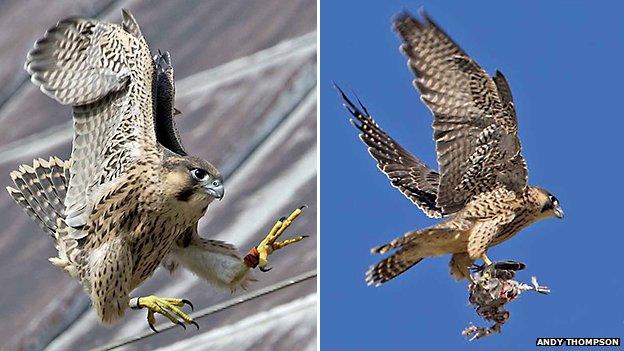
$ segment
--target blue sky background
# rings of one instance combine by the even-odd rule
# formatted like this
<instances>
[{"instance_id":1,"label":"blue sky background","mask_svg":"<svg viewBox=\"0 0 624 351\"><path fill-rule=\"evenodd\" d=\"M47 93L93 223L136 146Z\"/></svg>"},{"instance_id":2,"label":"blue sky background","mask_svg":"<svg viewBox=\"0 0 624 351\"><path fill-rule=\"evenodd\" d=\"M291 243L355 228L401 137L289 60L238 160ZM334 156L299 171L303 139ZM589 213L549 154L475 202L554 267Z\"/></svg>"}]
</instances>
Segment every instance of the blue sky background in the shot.
<instances>
[{"instance_id":1,"label":"blue sky background","mask_svg":"<svg viewBox=\"0 0 624 351\"><path fill-rule=\"evenodd\" d=\"M321 345L324 350L346 350L408 347L412 349L534 349L535 337L624 336L624 299L622 207L623 81L624 35L623 6L592 2L570 2L364 1L326 1L321 1L321 319ZM547 188L559 198L566 213L564 221L553 219L534 224L506 243L489 251L491 259L519 259L529 266L517 278L528 283L532 274L554 291L549 297L527 292L508 306L512 317L503 329L503 334L472 342L465 341L459 333L469 322L486 325L468 305L466 283L455 283L448 275L448 256L425 260L396 279L379 288L366 287L363 272L380 258L369 254L369 249L406 232L434 223L391 186L368 155L330 83L334 80L349 93L356 92L380 125L410 151L430 165L436 165L430 113L419 100L403 56L398 51L399 41L391 29L391 17L404 8L416 13L422 4L433 19L490 73L499 68L511 83L519 121L520 134L529 168L529 183Z\"/></svg>"}]
</instances>

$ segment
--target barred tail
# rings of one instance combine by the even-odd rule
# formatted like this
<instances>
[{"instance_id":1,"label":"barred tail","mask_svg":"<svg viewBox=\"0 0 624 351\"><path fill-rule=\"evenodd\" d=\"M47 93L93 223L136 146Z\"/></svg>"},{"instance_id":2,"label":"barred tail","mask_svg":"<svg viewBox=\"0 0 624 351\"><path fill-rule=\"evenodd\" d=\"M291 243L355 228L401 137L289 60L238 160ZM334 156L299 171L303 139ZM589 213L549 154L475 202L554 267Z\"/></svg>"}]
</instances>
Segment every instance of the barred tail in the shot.
<instances>
[{"instance_id":1,"label":"barred tail","mask_svg":"<svg viewBox=\"0 0 624 351\"><path fill-rule=\"evenodd\" d=\"M19 166L18 170L11 172L10 175L15 185L15 188L9 187L6 188L10 195L21 208L47 233L54 237L57 229L57 220L64 218L64 203L69 175L70 162L62 160L56 157L51 157L48 161L41 159L35 159L32 166L28 165L23 165Z\"/></svg>"},{"instance_id":2,"label":"barred tail","mask_svg":"<svg viewBox=\"0 0 624 351\"><path fill-rule=\"evenodd\" d=\"M423 260L423 257L414 252L413 248L408 246L403 248L392 255L382 260L375 265L370 267L366 274L366 279L367 285L373 285L378 286L394 278L403 273L413 266Z\"/></svg>"},{"instance_id":3,"label":"barred tail","mask_svg":"<svg viewBox=\"0 0 624 351\"><path fill-rule=\"evenodd\" d=\"M415 231L410 231L403 235L384 245L371 249L371 253L376 254L383 254L395 249L397 250L393 254L370 267L366 274L366 282L370 285L378 286L396 277L421 261L425 258L436 254L427 248L437 245L443 245L449 240L454 240L448 228L435 226Z\"/></svg>"}]
</instances>

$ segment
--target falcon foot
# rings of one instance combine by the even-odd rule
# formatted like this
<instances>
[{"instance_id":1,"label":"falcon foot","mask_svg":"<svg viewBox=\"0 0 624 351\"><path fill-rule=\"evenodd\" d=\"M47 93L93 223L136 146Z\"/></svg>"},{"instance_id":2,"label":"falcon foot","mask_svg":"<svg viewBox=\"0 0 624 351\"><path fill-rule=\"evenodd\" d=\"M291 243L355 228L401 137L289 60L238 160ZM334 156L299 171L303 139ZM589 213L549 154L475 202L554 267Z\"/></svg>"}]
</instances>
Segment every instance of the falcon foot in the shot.
<instances>
[{"instance_id":1,"label":"falcon foot","mask_svg":"<svg viewBox=\"0 0 624 351\"><path fill-rule=\"evenodd\" d=\"M191 302L185 299L171 298L163 298L152 295L149 296L133 298L130 301L130 308L137 309L145 308L148 310L147 317L147 321L149 326L154 332L158 333L158 330L154 327L155 321L155 313L161 314L170 320L173 324L177 324L186 329L186 324L193 324L199 331L199 325L188 315L178 308L188 304L192 311L193 310L193 306Z\"/></svg>"},{"instance_id":2,"label":"falcon foot","mask_svg":"<svg viewBox=\"0 0 624 351\"><path fill-rule=\"evenodd\" d=\"M463 330L462 335L466 336L469 340L479 339L496 333L500 333L502 327L510 317L510 313L503 307L508 303L516 299L522 292L529 291L535 291L543 294L547 294L551 291L546 287L539 285L533 276L531 285L518 282L513 279L516 272L526 268L525 264L521 262L511 261L501 261L488 265L480 266L476 266L476 272L472 276L472 282L468 285L469 293L469 301L476 309L477 314L488 321L495 322L492 326L486 328L482 327L477 327L472 324Z\"/></svg>"},{"instance_id":3,"label":"falcon foot","mask_svg":"<svg viewBox=\"0 0 624 351\"><path fill-rule=\"evenodd\" d=\"M272 269L266 267L268 263L268 256L277 250L300 241L308 236L298 236L281 241L276 241L283 233L302 212L306 206L304 205L296 209L287 217L283 217L278 220L264 239L260 243L259 245L251 249L244 259L247 265L252 268L258 266L261 271L266 272Z\"/></svg>"},{"instance_id":4,"label":"falcon foot","mask_svg":"<svg viewBox=\"0 0 624 351\"><path fill-rule=\"evenodd\" d=\"M480 273L484 271L486 267L486 264L481 264L473 263L469 268L470 272L474 274L476 273Z\"/></svg>"}]
</instances>

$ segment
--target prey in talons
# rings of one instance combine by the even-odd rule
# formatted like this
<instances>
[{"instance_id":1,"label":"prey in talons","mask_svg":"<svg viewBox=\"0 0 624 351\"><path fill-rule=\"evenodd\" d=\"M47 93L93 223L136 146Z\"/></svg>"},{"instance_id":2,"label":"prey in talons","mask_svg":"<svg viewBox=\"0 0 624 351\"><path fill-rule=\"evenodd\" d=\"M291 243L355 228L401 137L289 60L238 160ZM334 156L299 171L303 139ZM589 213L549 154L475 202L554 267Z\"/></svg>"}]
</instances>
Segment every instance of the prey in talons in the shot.
<instances>
[{"instance_id":1,"label":"prey in talons","mask_svg":"<svg viewBox=\"0 0 624 351\"><path fill-rule=\"evenodd\" d=\"M510 312L505 309L505 305L514 300L522 293L526 291L535 291L542 294L548 294L551 290L544 286L539 285L535 277L532 277L531 285L519 282L514 279L516 272L526 268L525 263L514 261L502 261L479 266L476 272L471 275L471 282L468 287L469 293L469 302L475 307L477 314L487 321L495 322L490 327L479 327L472 324L463 330L462 334L470 340L478 339L501 332L503 325L510 319Z\"/></svg>"}]
</instances>

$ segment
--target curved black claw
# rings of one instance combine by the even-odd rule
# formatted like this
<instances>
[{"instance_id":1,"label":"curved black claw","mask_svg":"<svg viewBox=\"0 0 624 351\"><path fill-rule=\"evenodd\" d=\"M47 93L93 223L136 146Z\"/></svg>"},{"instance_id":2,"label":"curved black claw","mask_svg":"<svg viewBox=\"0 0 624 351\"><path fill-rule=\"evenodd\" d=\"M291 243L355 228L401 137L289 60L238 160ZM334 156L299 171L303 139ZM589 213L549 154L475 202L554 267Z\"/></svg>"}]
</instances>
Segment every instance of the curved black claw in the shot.
<instances>
[{"instance_id":1,"label":"curved black claw","mask_svg":"<svg viewBox=\"0 0 624 351\"><path fill-rule=\"evenodd\" d=\"M196 330L199 330L199 326L197 322L193 321L189 323L193 325L198 329Z\"/></svg>"},{"instance_id":2,"label":"curved black claw","mask_svg":"<svg viewBox=\"0 0 624 351\"><path fill-rule=\"evenodd\" d=\"M302 235L303 238L307 238L310 236L308 235Z\"/></svg>"},{"instance_id":3,"label":"curved black claw","mask_svg":"<svg viewBox=\"0 0 624 351\"><path fill-rule=\"evenodd\" d=\"M299 210L302 210L308 207L309 206L305 204L301 206L300 205Z\"/></svg>"},{"instance_id":4,"label":"curved black claw","mask_svg":"<svg viewBox=\"0 0 624 351\"><path fill-rule=\"evenodd\" d=\"M153 324L149 323L148 324L149 326L151 330L152 330L156 333L159 333L159 331L155 328Z\"/></svg>"},{"instance_id":5,"label":"curved black claw","mask_svg":"<svg viewBox=\"0 0 624 351\"><path fill-rule=\"evenodd\" d=\"M192 303L190 303L192 302L186 299L183 299L182 302L184 304L189 305L189 306L191 309L191 311L194 311L194 307Z\"/></svg>"},{"instance_id":6,"label":"curved black claw","mask_svg":"<svg viewBox=\"0 0 624 351\"><path fill-rule=\"evenodd\" d=\"M265 272L267 272L271 270L273 268L271 267L266 268L260 267L259 266L260 271Z\"/></svg>"},{"instance_id":7,"label":"curved black claw","mask_svg":"<svg viewBox=\"0 0 624 351\"><path fill-rule=\"evenodd\" d=\"M178 322L178 326L179 324L185 331L187 329L183 322Z\"/></svg>"},{"instance_id":8,"label":"curved black claw","mask_svg":"<svg viewBox=\"0 0 624 351\"><path fill-rule=\"evenodd\" d=\"M479 273L483 271L486 267L485 263L480 265L476 263L473 263L469 269L472 273Z\"/></svg>"},{"instance_id":9,"label":"curved black claw","mask_svg":"<svg viewBox=\"0 0 624 351\"><path fill-rule=\"evenodd\" d=\"M278 221L280 222L284 222L286 219L286 217L281 217L281 219L280 217Z\"/></svg>"}]
</instances>

